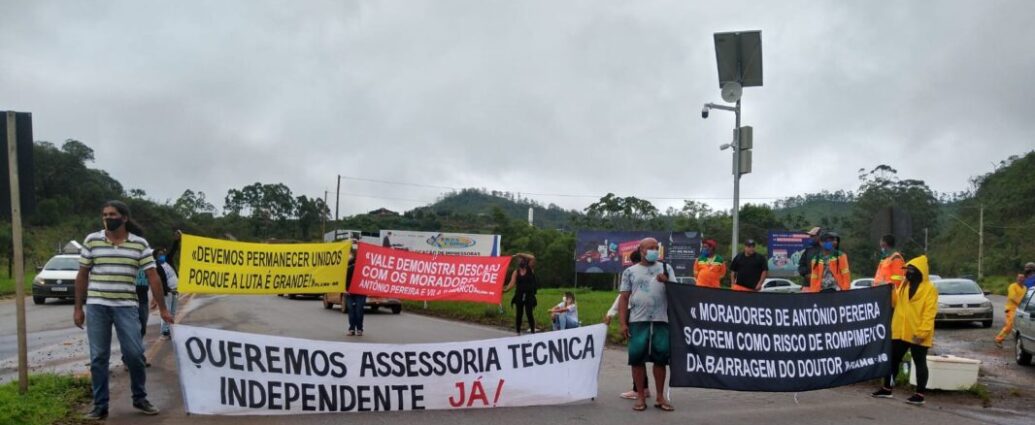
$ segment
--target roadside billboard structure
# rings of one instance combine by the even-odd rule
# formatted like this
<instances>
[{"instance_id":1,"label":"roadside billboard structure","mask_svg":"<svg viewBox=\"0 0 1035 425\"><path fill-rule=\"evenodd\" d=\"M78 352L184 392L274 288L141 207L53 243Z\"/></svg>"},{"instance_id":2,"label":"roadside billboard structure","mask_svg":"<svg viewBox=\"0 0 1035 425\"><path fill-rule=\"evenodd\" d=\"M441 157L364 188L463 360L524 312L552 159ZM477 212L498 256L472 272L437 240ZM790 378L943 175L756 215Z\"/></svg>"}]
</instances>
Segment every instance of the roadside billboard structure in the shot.
<instances>
[{"instance_id":1,"label":"roadside billboard structure","mask_svg":"<svg viewBox=\"0 0 1035 425\"><path fill-rule=\"evenodd\" d=\"M768 275L771 277L798 277L797 265L806 248L805 244L810 238L807 233L781 230L783 231L770 231L768 241Z\"/></svg>"},{"instance_id":2,"label":"roadside billboard structure","mask_svg":"<svg viewBox=\"0 0 1035 425\"><path fill-rule=\"evenodd\" d=\"M410 231L402 230L381 230L378 245L385 247L420 253L438 255L494 256L500 256L501 235L491 235L454 233Z\"/></svg>"},{"instance_id":3,"label":"roadside billboard structure","mask_svg":"<svg viewBox=\"0 0 1035 425\"><path fill-rule=\"evenodd\" d=\"M577 273L620 273L627 267L633 264L629 259L630 254L638 249L640 241L648 237L658 240L660 247L661 260L671 265L678 276L692 276L694 262L699 254L701 239L700 234L696 232L623 231L579 231L576 237L575 268Z\"/></svg>"}]
</instances>

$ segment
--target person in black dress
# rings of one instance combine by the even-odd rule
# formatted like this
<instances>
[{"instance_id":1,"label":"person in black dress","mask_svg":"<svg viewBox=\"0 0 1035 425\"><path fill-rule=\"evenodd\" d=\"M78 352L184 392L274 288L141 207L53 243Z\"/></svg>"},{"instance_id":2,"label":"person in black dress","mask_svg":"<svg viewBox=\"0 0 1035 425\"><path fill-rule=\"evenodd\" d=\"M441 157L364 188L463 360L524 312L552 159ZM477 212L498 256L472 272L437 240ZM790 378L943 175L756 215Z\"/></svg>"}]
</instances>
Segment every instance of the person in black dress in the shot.
<instances>
[{"instance_id":1,"label":"person in black dress","mask_svg":"<svg viewBox=\"0 0 1035 425\"><path fill-rule=\"evenodd\" d=\"M515 328L518 335L521 335L522 325L522 315L527 316L530 332L535 334L535 328L534 309L537 304L536 295L538 283L534 270L535 258L532 254L520 253L512 256L518 260L518 268L514 271L508 284L504 289L505 292L517 287L511 302L516 311L516 321Z\"/></svg>"}]
</instances>

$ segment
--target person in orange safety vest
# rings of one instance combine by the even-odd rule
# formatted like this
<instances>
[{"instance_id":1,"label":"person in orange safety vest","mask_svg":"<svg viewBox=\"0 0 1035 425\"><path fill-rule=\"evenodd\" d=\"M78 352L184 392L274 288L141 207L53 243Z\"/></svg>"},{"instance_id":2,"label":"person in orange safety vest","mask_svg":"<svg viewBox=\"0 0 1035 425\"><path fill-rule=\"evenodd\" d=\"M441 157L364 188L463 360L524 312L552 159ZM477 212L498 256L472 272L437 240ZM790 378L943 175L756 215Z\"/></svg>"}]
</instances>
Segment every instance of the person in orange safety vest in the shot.
<instances>
[{"instance_id":1,"label":"person in orange safety vest","mask_svg":"<svg viewBox=\"0 0 1035 425\"><path fill-rule=\"evenodd\" d=\"M896 288L904 281L905 265L904 257L895 248L895 237L890 234L885 234L879 242L882 258L877 268L873 284L875 286L888 284L892 284Z\"/></svg>"},{"instance_id":2,"label":"person in orange safety vest","mask_svg":"<svg viewBox=\"0 0 1035 425\"><path fill-rule=\"evenodd\" d=\"M709 239L702 242L701 254L694 264L694 274L697 286L704 287L719 288L723 277L726 273L727 269L723 258L717 254L717 241Z\"/></svg>"},{"instance_id":3,"label":"person in orange safety vest","mask_svg":"<svg viewBox=\"0 0 1035 425\"><path fill-rule=\"evenodd\" d=\"M811 268L810 281L807 287L802 288L802 292L812 293L845 290L849 289L851 277L847 255L836 248L834 244L839 235L829 231L821 237L821 249L811 261Z\"/></svg>"}]
</instances>

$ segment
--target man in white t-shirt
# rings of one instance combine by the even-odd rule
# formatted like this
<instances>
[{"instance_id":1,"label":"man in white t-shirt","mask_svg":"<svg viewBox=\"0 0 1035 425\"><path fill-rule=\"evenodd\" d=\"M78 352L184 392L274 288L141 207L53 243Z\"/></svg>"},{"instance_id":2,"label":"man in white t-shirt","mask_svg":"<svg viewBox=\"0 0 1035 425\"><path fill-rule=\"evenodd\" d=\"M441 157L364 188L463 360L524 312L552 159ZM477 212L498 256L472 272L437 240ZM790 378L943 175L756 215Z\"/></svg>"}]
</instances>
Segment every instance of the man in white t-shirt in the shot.
<instances>
[{"instance_id":1,"label":"man in white t-shirt","mask_svg":"<svg viewBox=\"0 0 1035 425\"><path fill-rule=\"evenodd\" d=\"M673 407L665 397L664 389L669 361L669 331L667 311L666 283L675 281L674 270L668 265L661 261L658 241L652 238L645 238L640 244L641 262L628 268L623 272L620 292L621 296L619 310L621 335L629 340L628 346L629 362L638 393L634 411L642 411L646 409L646 362L652 363L655 382L655 407L664 411L674 411Z\"/></svg>"}]
</instances>

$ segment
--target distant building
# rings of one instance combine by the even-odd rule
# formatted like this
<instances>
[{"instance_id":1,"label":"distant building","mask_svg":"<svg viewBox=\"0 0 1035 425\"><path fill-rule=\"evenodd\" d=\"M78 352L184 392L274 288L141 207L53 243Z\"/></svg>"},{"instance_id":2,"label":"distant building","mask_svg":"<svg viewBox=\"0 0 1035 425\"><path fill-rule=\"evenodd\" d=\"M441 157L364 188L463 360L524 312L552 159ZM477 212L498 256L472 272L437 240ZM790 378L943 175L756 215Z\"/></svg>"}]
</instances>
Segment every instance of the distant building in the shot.
<instances>
[{"instance_id":1,"label":"distant building","mask_svg":"<svg viewBox=\"0 0 1035 425\"><path fill-rule=\"evenodd\" d=\"M388 216L399 216L399 213L389 210L385 208L380 208L369 212L368 215L381 217Z\"/></svg>"},{"instance_id":2,"label":"distant building","mask_svg":"<svg viewBox=\"0 0 1035 425\"><path fill-rule=\"evenodd\" d=\"M80 253L83 247L79 242L73 240L70 241L62 247L61 252L63 254L71 254L76 255Z\"/></svg>"}]
</instances>

